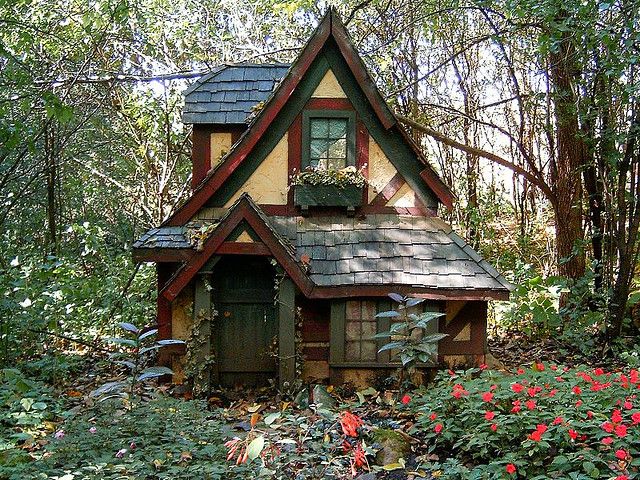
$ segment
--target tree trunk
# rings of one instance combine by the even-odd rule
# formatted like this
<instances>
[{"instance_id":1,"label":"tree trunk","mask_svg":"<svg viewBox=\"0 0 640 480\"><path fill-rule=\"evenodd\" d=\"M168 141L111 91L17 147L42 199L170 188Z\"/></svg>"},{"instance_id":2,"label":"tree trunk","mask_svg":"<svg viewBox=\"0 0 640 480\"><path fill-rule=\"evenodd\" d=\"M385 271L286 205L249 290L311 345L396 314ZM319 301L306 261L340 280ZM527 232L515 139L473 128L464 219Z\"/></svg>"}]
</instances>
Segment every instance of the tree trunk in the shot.
<instances>
[{"instance_id":1,"label":"tree trunk","mask_svg":"<svg viewBox=\"0 0 640 480\"><path fill-rule=\"evenodd\" d=\"M554 101L556 124L557 155L551 165L550 178L555 197L553 204L557 242L558 270L561 275L575 281L585 274L585 253L581 244L584 238L582 219L582 189L580 171L585 162L586 148L580 136L574 80L576 75L576 70L573 60L575 52L569 36L565 33L556 51L550 54L550 74L554 89Z\"/></svg>"}]
</instances>

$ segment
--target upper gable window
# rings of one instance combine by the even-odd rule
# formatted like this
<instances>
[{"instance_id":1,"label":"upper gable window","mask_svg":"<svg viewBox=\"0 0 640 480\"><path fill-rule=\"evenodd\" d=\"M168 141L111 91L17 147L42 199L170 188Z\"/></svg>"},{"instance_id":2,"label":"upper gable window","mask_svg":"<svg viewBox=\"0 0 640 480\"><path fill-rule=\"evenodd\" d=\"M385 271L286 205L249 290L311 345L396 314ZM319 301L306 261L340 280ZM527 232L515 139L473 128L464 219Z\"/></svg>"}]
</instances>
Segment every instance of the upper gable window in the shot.
<instances>
[{"instance_id":1,"label":"upper gable window","mask_svg":"<svg viewBox=\"0 0 640 480\"><path fill-rule=\"evenodd\" d=\"M355 113L351 111L332 111L314 110L304 112L303 116L302 169L311 168L322 170L336 170L350 166L355 166Z\"/></svg>"}]
</instances>

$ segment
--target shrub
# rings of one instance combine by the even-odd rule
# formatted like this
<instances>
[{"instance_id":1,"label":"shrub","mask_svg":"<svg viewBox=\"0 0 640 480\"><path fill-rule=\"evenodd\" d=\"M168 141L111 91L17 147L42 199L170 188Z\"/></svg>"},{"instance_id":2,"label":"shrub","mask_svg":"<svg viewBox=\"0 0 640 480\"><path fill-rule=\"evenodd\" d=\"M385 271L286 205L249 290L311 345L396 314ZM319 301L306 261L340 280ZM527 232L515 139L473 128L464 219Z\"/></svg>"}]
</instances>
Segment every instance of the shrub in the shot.
<instances>
[{"instance_id":1,"label":"shrub","mask_svg":"<svg viewBox=\"0 0 640 480\"><path fill-rule=\"evenodd\" d=\"M615 373L581 368L572 369L551 365L536 364L532 369L519 369L517 375L474 369L463 372L445 372L439 375L434 386L413 397L409 405L419 415L413 433L423 438L431 452L446 460L426 465L433 470L441 470L441 478L526 478L531 479L558 478L631 479L636 475L640 464L640 401L637 397L640 387L639 372L634 369Z\"/></svg>"}]
</instances>

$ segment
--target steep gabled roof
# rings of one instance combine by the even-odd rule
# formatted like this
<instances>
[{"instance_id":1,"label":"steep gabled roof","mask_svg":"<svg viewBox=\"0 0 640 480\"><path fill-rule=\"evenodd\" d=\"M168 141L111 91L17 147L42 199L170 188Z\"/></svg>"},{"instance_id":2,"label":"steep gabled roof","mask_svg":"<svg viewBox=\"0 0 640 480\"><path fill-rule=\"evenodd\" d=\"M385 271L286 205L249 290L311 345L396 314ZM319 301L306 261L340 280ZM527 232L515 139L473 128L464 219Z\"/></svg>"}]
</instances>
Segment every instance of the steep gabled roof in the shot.
<instances>
[{"instance_id":1,"label":"steep gabled roof","mask_svg":"<svg viewBox=\"0 0 640 480\"><path fill-rule=\"evenodd\" d=\"M307 294L311 291L313 285L301 266L295 259L295 250L288 240L282 236L271 227L268 219L247 193L243 194L220 220L213 230L206 239L201 249L179 268L160 293L167 301L173 301L196 274L209 260L223 244L234 230L242 221L246 221L270 253L278 262L296 284L301 291Z\"/></svg>"},{"instance_id":2,"label":"steep gabled roof","mask_svg":"<svg viewBox=\"0 0 640 480\"><path fill-rule=\"evenodd\" d=\"M210 171L194 191L191 197L166 221L164 225L181 225L187 222L211 197L219 189L251 152L290 98L316 58L328 42L333 41L373 110L381 125L388 131L394 130L402 136L422 164L421 179L408 179L408 181L424 181L443 204L450 208L453 201L453 195L450 189L439 177L425 159L421 151L408 136L383 98L352 43L344 26L334 9L330 8L309 41L276 89L231 151L222 160L215 170Z\"/></svg>"},{"instance_id":3,"label":"steep gabled roof","mask_svg":"<svg viewBox=\"0 0 640 480\"><path fill-rule=\"evenodd\" d=\"M185 93L185 104L182 117L184 124L245 124L256 106L270 97L276 84L283 78L291 65L282 63L269 64L242 63L219 67L195 82Z\"/></svg>"}]
</instances>

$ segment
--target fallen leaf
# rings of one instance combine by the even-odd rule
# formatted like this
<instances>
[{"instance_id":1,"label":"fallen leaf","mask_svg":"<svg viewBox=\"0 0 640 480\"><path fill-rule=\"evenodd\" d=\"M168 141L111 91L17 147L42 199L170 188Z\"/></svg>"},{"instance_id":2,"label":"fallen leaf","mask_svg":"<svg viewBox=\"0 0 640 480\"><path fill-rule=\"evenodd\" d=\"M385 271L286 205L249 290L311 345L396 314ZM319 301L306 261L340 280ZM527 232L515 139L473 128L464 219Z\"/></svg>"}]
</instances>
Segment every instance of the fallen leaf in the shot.
<instances>
[{"instance_id":1,"label":"fallen leaf","mask_svg":"<svg viewBox=\"0 0 640 480\"><path fill-rule=\"evenodd\" d=\"M183 451L180 456L179 463L186 462L190 460L192 460L192 455L191 453L187 451Z\"/></svg>"},{"instance_id":2,"label":"fallen leaf","mask_svg":"<svg viewBox=\"0 0 640 480\"><path fill-rule=\"evenodd\" d=\"M253 413L251 417L250 424L252 428L255 427L261 416L260 414L256 412L257 413Z\"/></svg>"},{"instance_id":3,"label":"fallen leaf","mask_svg":"<svg viewBox=\"0 0 640 480\"><path fill-rule=\"evenodd\" d=\"M253 413L258 411L262 406L261 404L255 404L247 408L247 410L249 413Z\"/></svg>"}]
</instances>

